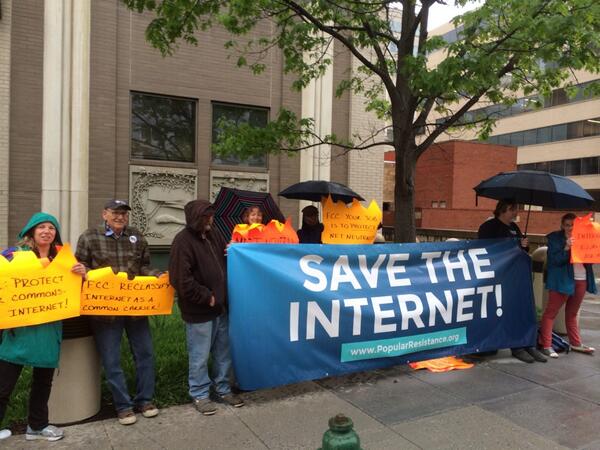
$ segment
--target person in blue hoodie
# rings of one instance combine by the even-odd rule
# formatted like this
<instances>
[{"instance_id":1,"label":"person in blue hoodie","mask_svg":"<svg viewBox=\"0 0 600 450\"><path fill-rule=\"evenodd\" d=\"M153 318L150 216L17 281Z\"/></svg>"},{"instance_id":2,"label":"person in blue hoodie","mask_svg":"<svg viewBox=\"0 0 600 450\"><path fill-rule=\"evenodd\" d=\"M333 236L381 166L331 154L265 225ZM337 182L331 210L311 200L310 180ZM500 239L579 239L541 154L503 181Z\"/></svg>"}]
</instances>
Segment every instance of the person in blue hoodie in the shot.
<instances>
[{"instance_id":1,"label":"person in blue hoodie","mask_svg":"<svg viewBox=\"0 0 600 450\"><path fill-rule=\"evenodd\" d=\"M62 335L62 321L31 326L21 327L2 331L0 338L0 424L4 417L10 396L18 380L24 366L33 366L33 374L29 400L28 423L25 440L39 440L55 441L65 437L62 430L48 423L48 404L54 372L58 365ZM1 254L10 261L15 251L31 250L40 258L54 259L61 246L60 229L57 219L52 215L41 212L34 214L19 234L17 246L6 249ZM86 271L82 263L76 263L71 270L84 278ZM0 430L0 440L10 436L10 429Z\"/></svg>"},{"instance_id":2,"label":"person in blue hoodie","mask_svg":"<svg viewBox=\"0 0 600 450\"><path fill-rule=\"evenodd\" d=\"M596 294L597 290L593 270L591 264L571 263L572 230L575 214L569 213L563 216L561 220L561 229L547 235L548 250L547 255L547 276L546 287L549 291L548 301L541 320L539 343L543 353L553 358L557 358L558 354L552 349L552 331L554 321L561 307L566 303L565 310L565 322L570 345L572 350L588 354L593 354L594 348L582 344L579 329L577 317L580 308L586 291Z\"/></svg>"}]
</instances>

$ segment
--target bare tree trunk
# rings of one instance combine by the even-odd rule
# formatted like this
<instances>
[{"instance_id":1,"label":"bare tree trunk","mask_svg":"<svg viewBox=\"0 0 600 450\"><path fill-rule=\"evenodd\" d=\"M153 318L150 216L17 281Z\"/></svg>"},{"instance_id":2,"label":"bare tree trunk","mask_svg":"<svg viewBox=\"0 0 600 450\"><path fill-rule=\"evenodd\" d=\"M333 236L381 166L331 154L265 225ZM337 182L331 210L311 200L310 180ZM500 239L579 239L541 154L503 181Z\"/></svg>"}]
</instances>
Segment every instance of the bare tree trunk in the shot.
<instances>
[{"instance_id":1,"label":"bare tree trunk","mask_svg":"<svg viewBox=\"0 0 600 450\"><path fill-rule=\"evenodd\" d=\"M394 234L395 242L416 242L416 236L414 198L414 183L416 163L416 158L412 152L404 148L396 148L395 153L396 157L395 166L395 195Z\"/></svg>"}]
</instances>

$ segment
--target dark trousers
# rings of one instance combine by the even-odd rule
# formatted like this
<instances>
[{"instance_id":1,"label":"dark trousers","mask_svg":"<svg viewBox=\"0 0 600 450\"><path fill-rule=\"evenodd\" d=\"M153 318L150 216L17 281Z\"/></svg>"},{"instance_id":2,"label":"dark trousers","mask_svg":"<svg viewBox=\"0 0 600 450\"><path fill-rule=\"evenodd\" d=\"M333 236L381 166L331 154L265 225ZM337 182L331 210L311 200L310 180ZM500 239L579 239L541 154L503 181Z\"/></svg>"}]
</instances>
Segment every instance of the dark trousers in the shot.
<instances>
[{"instance_id":1,"label":"dark trousers","mask_svg":"<svg viewBox=\"0 0 600 450\"><path fill-rule=\"evenodd\" d=\"M54 368L40 368L34 367L31 387L29 399L28 416L28 424L34 430L40 430L44 428L48 425L48 401L51 390L54 372ZM0 423L3 420L7 407L10 396L17 382L24 366L0 360Z\"/></svg>"}]
</instances>

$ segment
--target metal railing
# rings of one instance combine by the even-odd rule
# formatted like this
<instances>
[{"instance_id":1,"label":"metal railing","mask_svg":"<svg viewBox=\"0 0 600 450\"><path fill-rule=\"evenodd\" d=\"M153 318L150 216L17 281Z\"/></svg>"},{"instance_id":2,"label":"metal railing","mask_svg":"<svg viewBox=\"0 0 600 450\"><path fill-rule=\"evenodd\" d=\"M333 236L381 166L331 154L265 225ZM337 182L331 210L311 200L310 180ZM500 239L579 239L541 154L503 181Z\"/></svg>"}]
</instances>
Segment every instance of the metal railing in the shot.
<instances>
[{"instance_id":1,"label":"metal railing","mask_svg":"<svg viewBox=\"0 0 600 450\"><path fill-rule=\"evenodd\" d=\"M416 232L419 242L438 242L445 241L449 239L457 239L461 240L472 239L477 239L477 232L468 230L435 229L417 228ZM529 234L530 251L546 244L546 237L543 235L537 235ZM394 228L385 226L383 229L383 234L387 242L394 242Z\"/></svg>"}]
</instances>

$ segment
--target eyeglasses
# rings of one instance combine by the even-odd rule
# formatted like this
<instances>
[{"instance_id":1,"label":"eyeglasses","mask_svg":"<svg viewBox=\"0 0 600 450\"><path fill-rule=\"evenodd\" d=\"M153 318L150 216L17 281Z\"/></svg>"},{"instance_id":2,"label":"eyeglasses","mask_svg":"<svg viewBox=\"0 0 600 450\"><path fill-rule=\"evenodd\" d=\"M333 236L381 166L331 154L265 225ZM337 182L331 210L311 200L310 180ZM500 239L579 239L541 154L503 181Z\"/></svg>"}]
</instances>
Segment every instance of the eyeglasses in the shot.
<instances>
[{"instance_id":1,"label":"eyeglasses","mask_svg":"<svg viewBox=\"0 0 600 450\"><path fill-rule=\"evenodd\" d=\"M123 217L128 216L129 212L130 211L113 210L109 210L112 215L115 216L121 216Z\"/></svg>"}]
</instances>

